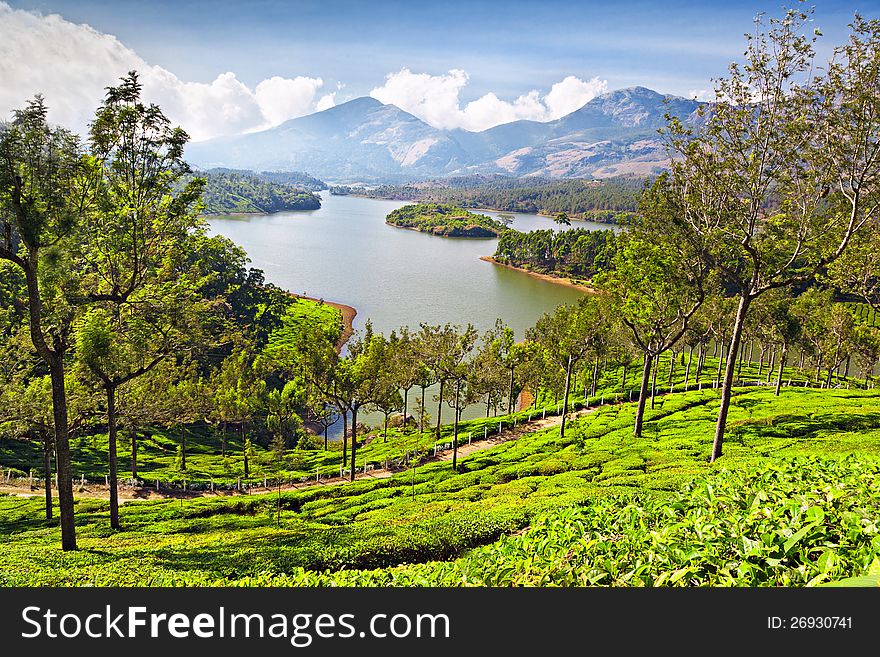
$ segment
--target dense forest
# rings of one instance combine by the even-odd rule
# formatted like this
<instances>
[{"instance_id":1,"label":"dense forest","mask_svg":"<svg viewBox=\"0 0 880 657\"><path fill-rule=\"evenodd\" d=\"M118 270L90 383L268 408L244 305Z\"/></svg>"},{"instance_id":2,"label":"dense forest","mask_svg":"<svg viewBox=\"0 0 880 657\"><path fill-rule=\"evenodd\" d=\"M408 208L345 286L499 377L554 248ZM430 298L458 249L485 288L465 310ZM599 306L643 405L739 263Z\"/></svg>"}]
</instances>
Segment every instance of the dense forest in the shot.
<instances>
[{"instance_id":1,"label":"dense forest","mask_svg":"<svg viewBox=\"0 0 880 657\"><path fill-rule=\"evenodd\" d=\"M374 187L358 187L334 186L330 188L332 194L361 196L399 200L444 203L466 208L486 208L500 211L551 214L566 213L572 218L608 223L622 223L631 217L636 210L645 181L640 179L616 178L601 180L561 180L473 175L402 185L382 185Z\"/></svg>"},{"instance_id":2,"label":"dense forest","mask_svg":"<svg viewBox=\"0 0 880 657\"><path fill-rule=\"evenodd\" d=\"M297 175L290 176L290 183L286 179L288 174L279 174L277 181L270 180L263 174L258 175L247 172L212 170L198 174L205 178L206 183L202 193L203 213L207 215L243 213L268 213L295 210L315 210L321 207L321 198L311 191L300 186Z\"/></svg>"},{"instance_id":3,"label":"dense forest","mask_svg":"<svg viewBox=\"0 0 880 657\"><path fill-rule=\"evenodd\" d=\"M487 238L497 236L506 230L506 225L485 215L472 213L452 205L437 203L408 205L393 211L386 218L386 223L397 227L414 229L436 235L447 237Z\"/></svg>"},{"instance_id":4,"label":"dense forest","mask_svg":"<svg viewBox=\"0 0 880 657\"><path fill-rule=\"evenodd\" d=\"M540 273L559 274L582 279L589 279L601 271L609 269L615 253L615 233L610 230L591 231L584 229L575 229L563 231L555 231L547 229L524 233L513 230L504 231L500 236L494 257L498 262Z\"/></svg>"}]
</instances>

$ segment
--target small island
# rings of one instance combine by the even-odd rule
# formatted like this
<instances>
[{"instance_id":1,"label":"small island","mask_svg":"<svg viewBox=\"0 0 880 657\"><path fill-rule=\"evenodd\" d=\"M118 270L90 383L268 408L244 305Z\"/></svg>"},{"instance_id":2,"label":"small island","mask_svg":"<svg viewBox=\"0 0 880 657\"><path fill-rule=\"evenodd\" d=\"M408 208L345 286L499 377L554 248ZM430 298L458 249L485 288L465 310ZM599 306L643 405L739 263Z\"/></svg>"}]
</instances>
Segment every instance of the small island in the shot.
<instances>
[{"instance_id":1,"label":"small island","mask_svg":"<svg viewBox=\"0 0 880 657\"><path fill-rule=\"evenodd\" d=\"M212 171L197 173L207 181L201 198L204 204L202 215L246 214L264 214L284 211L315 210L321 207L321 197L300 185L283 182L274 182L256 174L234 171Z\"/></svg>"},{"instance_id":2,"label":"small island","mask_svg":"<svg viewBox=\"0 0 880 657\"><path fill-rule=\"evenodd\" d=\"M435 235L447 237L485 238L497 237L508 230L505 224L482 214L476 214L452 205L436 203L425 203L404 206L390 213L386 218L386 223L393 226L415 230Z\"/></svg>"}]
</instances>

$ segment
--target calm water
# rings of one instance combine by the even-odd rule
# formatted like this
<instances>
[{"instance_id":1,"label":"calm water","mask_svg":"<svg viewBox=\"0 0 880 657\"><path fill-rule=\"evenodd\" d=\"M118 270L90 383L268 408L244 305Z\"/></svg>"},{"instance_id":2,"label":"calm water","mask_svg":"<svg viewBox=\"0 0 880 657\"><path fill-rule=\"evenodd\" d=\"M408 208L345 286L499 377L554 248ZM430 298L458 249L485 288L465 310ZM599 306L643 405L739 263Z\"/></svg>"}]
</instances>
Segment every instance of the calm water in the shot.
<instances>
[{"instance_id":1,"label":"calm water","mask_svg":"<svg viewBox=\"0 0 880 657\"><path fill-rule=\"evenodd\" d=\"M376 330L384 332L405 325L417 329L421 321L431 324L473 324L481 334L501 318L513 328L519 340L542 314L562 304L575 302L583 293L479 260L480 256L495 254L497 239L457 239L438 237L385 225L385 216L406 202L329 195L322 192L322 208L312 211L211 218L210 229L231 239L246 250L254 266L264 270L267 280L292 292L347 304L358 310L354 328L362 328L366 319L371 319ZM552 218L516 213L512 227L522 231L551 228L559 230ZM574 222L574 226L600 230L609 226L587 222ZM429 389L426 404L433 417L430 400L433 396ZM480 415L475 407L465 418ZM365 417L366 423L376 422L376 417ZM484 212L496 218L498 213Z\"/></svg>"},{"instance_id":2,"label":"calm water","mask_svg":"<svg viewBox=\"0 0 880 657\"><path fill-rule=\"evenodd\" d=\"M499 316L513 328L519 338L543 314L561 304L577 301L581 292L479 260L480 256L495 254L497 239L451 239L385 225L385 215L407 203L402 202L329 195L324 191L322 209L312 211L215 218L210 219L211 230L228 237L246 249L253 266L264 269L267 280L293 292L351 305L358 310L354 328L361 328L368 317L376 329L385 332L403 325L418 328L419 322L464 324L473 323L481 333L492 327ZM551 218L517 213L512 227L524 231L557 227ZM574 227L600 229L608 226L586 222L574 222Z\"/></svg>"}]
</instances>

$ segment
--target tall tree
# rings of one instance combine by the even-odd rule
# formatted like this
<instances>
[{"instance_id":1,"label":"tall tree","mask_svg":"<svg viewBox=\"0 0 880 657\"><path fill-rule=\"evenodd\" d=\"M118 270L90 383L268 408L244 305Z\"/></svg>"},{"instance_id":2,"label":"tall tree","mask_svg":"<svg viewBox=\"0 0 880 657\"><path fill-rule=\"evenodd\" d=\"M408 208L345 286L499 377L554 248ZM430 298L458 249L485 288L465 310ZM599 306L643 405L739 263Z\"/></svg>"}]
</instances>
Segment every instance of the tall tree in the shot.
<instances>
[{"instance_id":1,"label":"tall tree","mask_svg":"<svg viewBox=\"0 0 880 657\"><path fill-rule=\"evenodd\" d=\"M700 237L710 261L739 301L731 332L711 459L720 458L744 322L754 299L768 291L809 280L843 254L852 238L876 220L880 197L880 22L855 19L850 42L838 51L824 73L812 79L815 38L803 35L810 14L792 9L782 18L756 19L756 32L748 37L745 65L732 64L727 78L716 81L715 100L696 133L673 119L668 132L673 180L682 193L682 216Z\"/></svg>"},{"instance_id":2,"label":"tall tree","mask_svg":"<svg viewBox=\"0 0 880 657\"><path fill-rule=\"evenodd\" d=\"M184 131L172 126L158 107L141 102L141 85L135 72L130 72L116 87L110 87L90 129L90 148L102 167L95 209L84 229L85 235L80 252L85 263L83 286L92 305L77 331L77 355L99 382L106 395L109 445L110 522L113 529L119 529L117 482L117 394L119 387L147 373L170 354L180 354L198 333L196 281L184 268L188 234L201 225L195 212L203 181L196 179L180 184L190 169L183 159L183 147L188 138Z\"/></svg>"},{"instance_id":3,"label":"tall tree","mask_svg":"<svg viewBox=\"0 0 880 657\"><path fill-rule=\"evenodd\" d=\"M596 282L607 294L620 320L629 328L634 342L643 355L643 370L633 436L641 437L646 400L653 390L650 385L652 368L659 355L674 346L688 328L688 323L703 302L706 268L699 242L693 240L692 235L680 221L673 195L667 177L660 177L645 194L642 203L642 219L633 225L631 230L619 238L611 269L598 277Z\"/></svg>"},{"instance_id":4,"label":"tall tree","mask_svg":"<svg viewBox=\"0 0 880 657\"><path fill-rule=\"evenodd\" d=\"M78 233L92 197L93 165L82 153L76 137L66 130L52 127L47 123L47 108L39 95L24 108L16 111L12 122L0 124L0 260L10 261L26 278L29 331L34 348L48 367L52 385L53 424L59 486L59 504L63 550L76 550L74 507L70 465L68 413L65 386L65 362L71 348L70 332L76 309L70 300L79 294L76 290L79 280L75 262L70 256L79 238Z\"/></svg>"},{"instance_id":5,"label":"tall tree","mask_svg":"<svg viewBox=\"0 0 880 657\"><path fill-rule=\"evenodd\" d=\"M432 371L440 387L437 397L438 401L438 408L435 431L435 439L439 441L441 428L442 406L444 399L444 387L449 382L459 380L463 375L460 367L468 357L475 346L477 335L476 329L470 323L464 328L447 324L443 326L433 326L422 323L419 334L419 343L422 347L422 359Z\"/></svg>"},{"instance_id":6,"label":"tall tree","mask_svg":"<svg viewBox=\"0 0 880 657\"><path fill-rule=\"evenodd\" d=\"M559 371L564 372L563 405L562 420L560 426L560 436L564 437L572 375L579 363L594 350L597 336L604 328L607 321L603 312L599 298L593 294L580 299L576 304L559 306L553 314L545 313L527 332L526 338L540 346L549 361L553 363Z\"/></svg>"}]
</instances>

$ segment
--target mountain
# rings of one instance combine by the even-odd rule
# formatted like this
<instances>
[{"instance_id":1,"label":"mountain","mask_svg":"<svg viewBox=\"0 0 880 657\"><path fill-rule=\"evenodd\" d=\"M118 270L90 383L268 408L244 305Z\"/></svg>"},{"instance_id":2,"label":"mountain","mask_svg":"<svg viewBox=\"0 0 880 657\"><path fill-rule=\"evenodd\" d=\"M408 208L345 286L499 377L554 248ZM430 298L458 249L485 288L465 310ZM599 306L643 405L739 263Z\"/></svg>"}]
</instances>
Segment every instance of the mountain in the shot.
<instances>
[{"instance_id":1,"label":"mountain","mask_svg":"<svg viewBox=\"0 0 880 657\"><path fill-rule=\"evenodd\" d=\"M397 107L365 96L311 115L293 119L266 131L193 143L187 149L187 159L201 167L232 167L278 171L299 170L338 182L403 180L450 175L479 174L535 175L553 177L597 177L626 174L645 175L663 167L666 159L657 130L664 125L667 112L690 124L696 121L701 102L655 92L642 86L613 91L594 98L579 109L552 122L516 121L478 132L437 129Z\"/></svg>"}]
</instances>

